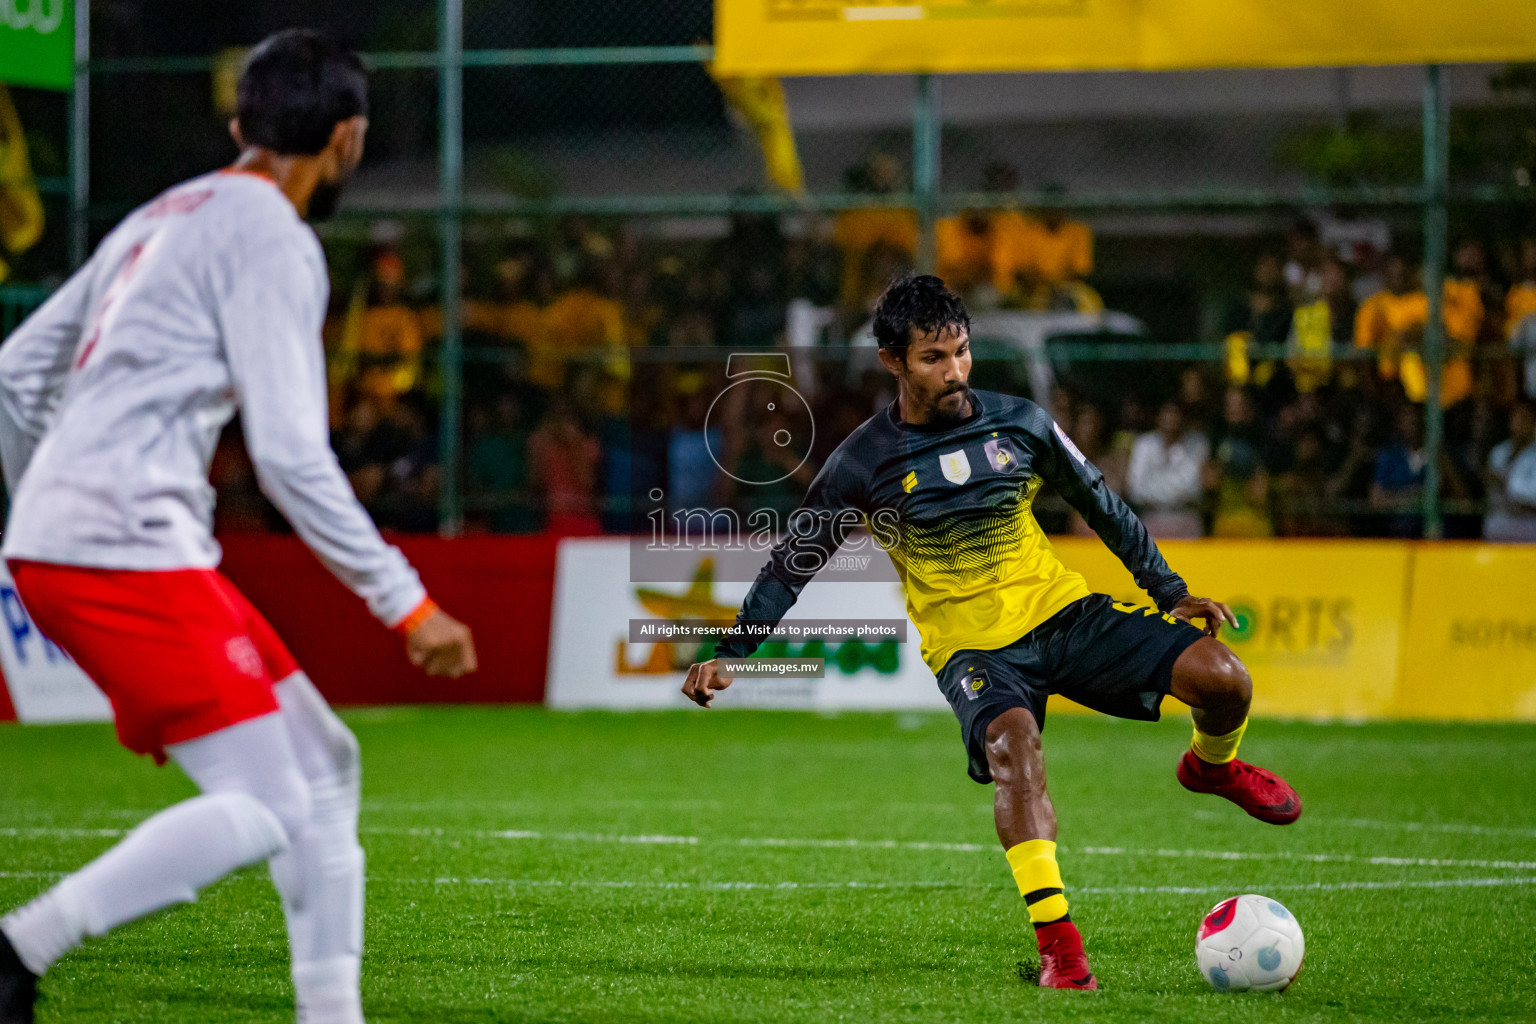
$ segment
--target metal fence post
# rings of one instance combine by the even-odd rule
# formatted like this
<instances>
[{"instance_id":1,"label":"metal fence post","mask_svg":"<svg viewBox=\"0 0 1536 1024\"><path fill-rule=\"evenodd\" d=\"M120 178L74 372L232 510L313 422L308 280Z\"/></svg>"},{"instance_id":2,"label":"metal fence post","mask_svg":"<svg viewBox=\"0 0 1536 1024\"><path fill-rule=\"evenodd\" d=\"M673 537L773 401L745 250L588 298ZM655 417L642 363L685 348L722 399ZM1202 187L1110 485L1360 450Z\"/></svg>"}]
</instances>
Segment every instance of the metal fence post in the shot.
<instances>
[{"instance_id":1,"label":"metal fence post","mask_svg":"<svg viewBox=\"0 0 1536 1024\"><path fill-rule=\"evenodd\" d=\"M438 58L440 114L439 164L440 186L438 224L439 229L442 327L440 362L441 390L439 453L439 533L451 537L460 532L462 515L460 486L463 373L463 349L461 303L461 254L463 181L462 93L463 65L463 0L439 0L439 39Z\"/></svg>"},{"instance_id":2,"label":"metal fence post","mask_svg":"<svg viewBox=\"0 0 1536 1024\"><path fill-rule=\"evenodd\" d=\"M917 79L917 94L914 107L913 146L913 189L918 209L920 232L916 264L921 273L933 273L936 265L936 224L941 171L941 139L940 80L929 74L920 74Z\"/></svg>"},{"instance_id":3,"label":"metal fence post","mask_svg":"<svg viewBox=\"0 0 1536 1024\"><path fill-rule=\"evenodd\" d=\"M74 55L73 80L69 116L70 141L69 162L69 180L70 203L68 252L71 270L82 266L89 254L89 152L90 70L89 65L90 43L90 0L76 0L74 11Z\"/></svg>"},{"instance_id":4,"label":"metal fence post","mask_svg":"<svg viewBox=\"0 0 1536 1024\"><path fill-rule=\"evenodd\" d=\"M1428 299L1428 316L1423 335L1423 354L1427 378L1425 420L1426 467L1423 498L1424 538L1439 539L1443 533L1440 504L1439 458L1443 442L1443 412L1440 399L1444 356L1443 294L1447 251L1448 119L1441 84L1440 65L1427 65L1423 102L1424 188L1425 192L1423 285Z\"/></svg>"}]
</instances>

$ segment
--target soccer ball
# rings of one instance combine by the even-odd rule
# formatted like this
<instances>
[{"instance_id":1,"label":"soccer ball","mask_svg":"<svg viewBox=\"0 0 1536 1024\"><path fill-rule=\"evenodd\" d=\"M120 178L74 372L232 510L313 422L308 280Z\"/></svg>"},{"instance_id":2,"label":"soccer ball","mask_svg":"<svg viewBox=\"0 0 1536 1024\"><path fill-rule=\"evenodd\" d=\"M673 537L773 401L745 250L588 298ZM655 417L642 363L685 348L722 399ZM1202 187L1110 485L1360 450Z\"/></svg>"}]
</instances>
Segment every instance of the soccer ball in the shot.
<instances>
[{"instance_id":1,"label":"soccer ball","mask_svg":"<svg viewBox=\"0 0 1536 1024\"><path fill-rule=\"evenodd\" d=\"M1304 936L1296 918L1280 903L1265 896L1249 894L1230 898L1219 903L1206 916L1199 927L1196 950L1198 967L1202 975L1217 992L1256 991L1283 991L1300 972L1305 954Z\"/></svg>"}]
</instances>

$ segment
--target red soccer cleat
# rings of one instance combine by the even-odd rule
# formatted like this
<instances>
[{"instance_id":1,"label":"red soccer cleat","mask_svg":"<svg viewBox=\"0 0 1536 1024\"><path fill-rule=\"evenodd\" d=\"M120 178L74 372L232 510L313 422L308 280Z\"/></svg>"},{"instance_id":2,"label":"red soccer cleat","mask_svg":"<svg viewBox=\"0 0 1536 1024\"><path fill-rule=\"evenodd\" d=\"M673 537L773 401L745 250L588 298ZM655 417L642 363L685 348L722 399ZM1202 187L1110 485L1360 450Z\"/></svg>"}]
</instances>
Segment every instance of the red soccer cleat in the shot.
<instances>
[{"instance_id":1,"label":"red soccer cleat","mask_svg":"<svg viewBox=\"0 0 1536 1024\"><path fill-rule=\"evenodd\" d=\"M1069 919L1041 926L1035 930L1040 952L1040 987L1060 989L1097 990L1097 980L1091 971L1078 929Z\"/></svg>"},{"instance_id":2,"label":"red soccer cleat","mask_svg":"<svg viewBox=\"0 0 1536 1024\"><path fill-rule=\"evenodd\" d=\"M1186 752L1178 765L1177 776L1180 783L1192 792L1218 795L1236 804L1251 816L1268 823L1282 825L1292 823L1300 817L1302 806L1299 797L1290 785L1272 772L1237 760L1224 764L1213 764L1203 761L1192 750Z\"/></svg>"}]
</instances>

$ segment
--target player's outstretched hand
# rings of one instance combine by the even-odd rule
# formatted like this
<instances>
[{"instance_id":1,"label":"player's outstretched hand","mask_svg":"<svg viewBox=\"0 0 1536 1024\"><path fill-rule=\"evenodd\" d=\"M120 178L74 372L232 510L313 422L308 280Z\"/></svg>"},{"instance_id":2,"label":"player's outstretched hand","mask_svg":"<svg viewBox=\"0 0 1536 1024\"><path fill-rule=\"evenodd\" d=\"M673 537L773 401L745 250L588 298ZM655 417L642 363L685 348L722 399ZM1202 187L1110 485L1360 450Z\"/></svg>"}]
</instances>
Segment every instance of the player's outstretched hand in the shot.
<instances>
[{"instance_id":1,"label":"player's outstretched hand","mask_svg":"<svg viewBox=\"0 0 1536 1024\"><path fill-rule=\"evenodd\" d=\"M438 608L410 632L406 639L407 652L412 664L423 669L428 675L455 678L477 670L477 659L472 636L468 627Z\"/></svg>"},{"instance_id":2,"label":"player's outstretched hand","mask_svg":"<svg viewBox=\"0 0 1536 1024\"><path fill-rule=\"evenodd\" d=\"M697 704L706 708L711 707L715 693L730 686L734 678L719 671L716 658L708 661L693 664L690 668L681 691Z\"/></svg>"},{"instance_id":3,"label":"player's outstretched hand","mask_svg":"<svg viewBox=\"0 0 1536 1024\"><path fill-rule=\"evenodd\" d=\"M1205 633L1211 637L1216 637L1222 624L1229 624L1235 628L1239 625L1235 615L1227 604L1209 599L1190 596L1186 596L1170 611L1173 616L1187 623L1194 619L1203 619Z\"/></svg>"}]
</instances>

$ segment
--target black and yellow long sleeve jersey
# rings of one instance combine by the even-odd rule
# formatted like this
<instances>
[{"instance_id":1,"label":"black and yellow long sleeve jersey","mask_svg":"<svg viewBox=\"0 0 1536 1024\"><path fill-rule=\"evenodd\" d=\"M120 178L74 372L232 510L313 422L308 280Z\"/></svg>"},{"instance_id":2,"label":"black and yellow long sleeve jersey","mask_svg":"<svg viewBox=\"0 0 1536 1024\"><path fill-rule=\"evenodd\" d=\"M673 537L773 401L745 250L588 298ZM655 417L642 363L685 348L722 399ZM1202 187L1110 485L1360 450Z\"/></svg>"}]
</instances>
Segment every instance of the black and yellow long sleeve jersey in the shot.
<instances>
[{"instance_id":1,"label":"black and yellow long sleeve jersey","mask_svg":"<svg viewBox=\"0 0 1536 1024\"><path fill-rule=\"evenodd\" d=\"M1032 512L1033 501L1044 482L1053 485L1118 557L1161 610L1167 611L1189 592L1183 580L1171 570L1140 521L1041 407L1025 399L972 389L972 416L954 426L913 425L900 421L896 402L859 425L828 458L749 591L735 626L715 648L718 656L744 658L759 645L739 628L743 623L776 624L851 532L863 524L892 559L904 588L908 613L920 633L924 661L938 674L952 653L964 649L995 650L1009 644L1090 591L1083 577L1060 562Z\"/></svg>"}]
</instances>

